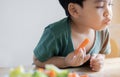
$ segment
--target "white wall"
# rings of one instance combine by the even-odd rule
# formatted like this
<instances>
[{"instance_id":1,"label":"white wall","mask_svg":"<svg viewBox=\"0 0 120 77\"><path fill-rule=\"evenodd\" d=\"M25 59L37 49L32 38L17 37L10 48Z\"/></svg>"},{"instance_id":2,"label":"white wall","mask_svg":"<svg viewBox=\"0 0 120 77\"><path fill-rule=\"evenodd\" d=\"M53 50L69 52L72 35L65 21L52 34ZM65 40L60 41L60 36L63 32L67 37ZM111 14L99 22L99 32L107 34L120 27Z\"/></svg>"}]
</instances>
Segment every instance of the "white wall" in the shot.
<instances>
[{"instance_id":1,"label":"white wall","mask_svg":"<svg viewBox=\"0 0 120 77\"><path fill-rule=\"evenodd\" d=\"M65 15L64 11L58 2L58 0L0 0L0 67L3 67L16 66L21 64L26 65L31 65L32 63L32 59L33 51L39 40L45 26L49 25L48 24L58 20L64 17L65 17Z\"/></svg>"}]
</instances>

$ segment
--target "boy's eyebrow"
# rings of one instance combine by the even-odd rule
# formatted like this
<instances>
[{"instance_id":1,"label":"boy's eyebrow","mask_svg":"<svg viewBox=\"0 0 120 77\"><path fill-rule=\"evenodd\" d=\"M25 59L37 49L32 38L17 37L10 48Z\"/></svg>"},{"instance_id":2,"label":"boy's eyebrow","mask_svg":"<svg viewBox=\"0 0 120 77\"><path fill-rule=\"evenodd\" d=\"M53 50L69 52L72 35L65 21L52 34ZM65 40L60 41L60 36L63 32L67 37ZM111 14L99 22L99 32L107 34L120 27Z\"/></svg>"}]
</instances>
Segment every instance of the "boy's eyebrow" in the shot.
<instances>
[{"instance_id":1,"label":"boy's eyebrow","mask_svg":"<svg viewBox=\"0 0 120 77\"><path fill-rule=\"evenodd\" d=\"M95 3L102 2L106 2L106 0L95 0Z\"/></svg>"}]
</instances>

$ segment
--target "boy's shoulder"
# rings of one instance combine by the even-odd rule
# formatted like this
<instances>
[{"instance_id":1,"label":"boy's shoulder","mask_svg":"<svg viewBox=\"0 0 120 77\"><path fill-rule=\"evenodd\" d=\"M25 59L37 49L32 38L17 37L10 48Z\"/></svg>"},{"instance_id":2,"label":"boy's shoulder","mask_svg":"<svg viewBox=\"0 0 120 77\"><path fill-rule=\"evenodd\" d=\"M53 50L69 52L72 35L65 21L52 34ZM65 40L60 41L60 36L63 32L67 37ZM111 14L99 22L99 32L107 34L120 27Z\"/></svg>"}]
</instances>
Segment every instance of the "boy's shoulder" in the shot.
<instances>
[{"instance_id":1,"label":"boy's shoulder","mask_svg":"<svg viewBox=\"0 0 120 77\"><path fill-rule=\"evenodd\" d=\"M66 17L58 21L48 25L45 29L51 30L52 32L57 33L62 33L69 29L69 19Z\"/></svg>"}]
</instances>

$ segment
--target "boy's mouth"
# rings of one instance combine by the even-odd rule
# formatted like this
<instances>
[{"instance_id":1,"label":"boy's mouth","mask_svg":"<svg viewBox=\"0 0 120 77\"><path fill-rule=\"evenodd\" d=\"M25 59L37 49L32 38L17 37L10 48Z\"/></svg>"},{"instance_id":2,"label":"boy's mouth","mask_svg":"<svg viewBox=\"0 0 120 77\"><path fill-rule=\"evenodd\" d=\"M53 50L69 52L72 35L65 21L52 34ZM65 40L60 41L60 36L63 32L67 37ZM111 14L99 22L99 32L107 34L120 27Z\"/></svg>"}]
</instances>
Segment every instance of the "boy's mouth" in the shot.
<instances>
[{"instance_id":1,"label":"boy's mouth","mask_svg":"<svg viewBox=\"0 0 120 77\"><path fill-rule=\"evenodd\" d=\"M111 23L111 19L106 19L105 21L104 19L104 24L109 25Z\"/></svg>"}]
</instances>

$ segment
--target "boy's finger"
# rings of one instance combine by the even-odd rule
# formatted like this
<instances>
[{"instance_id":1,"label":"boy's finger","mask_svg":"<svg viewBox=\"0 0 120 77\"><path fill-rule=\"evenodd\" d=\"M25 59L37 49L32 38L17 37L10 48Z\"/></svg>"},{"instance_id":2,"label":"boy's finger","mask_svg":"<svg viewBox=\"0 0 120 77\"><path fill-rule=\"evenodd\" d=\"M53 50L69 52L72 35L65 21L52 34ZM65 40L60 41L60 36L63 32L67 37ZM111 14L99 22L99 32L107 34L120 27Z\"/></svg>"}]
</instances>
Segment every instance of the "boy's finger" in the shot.
<instances>
[{"instance_id":1,"label":"boy's finger","mask_svg":"<svg viewBox=\"0 0 120 77\"><path fill-rule=\"evenodd\" d=\"M85 46L83 49L82 47L84 55L86 56L86 51Z\"/></svg>"},{"instance_id":2,"label":"boy's finger","mask_svg":"<svg viewBox=\"0 0 120 77\"><path fill-rule=\"evenodd\" d=\"M100 54L99 54L95 57L98 59L104 60L105 56L106 55Z\"/></svg>"},{"instance_id":3,"label":"boy's finger","mask_svg":"<svg viewBox=\"0 0 120 77\"><path fill-rule=\"evenodd\" d=\"M77 61L75 60L84 59L84 55L83 50L81 47L80 50L78 54L73 56L73 59L71 60Z\"/></svg>"},{"instance_id":4,"label":"boy's finger","mask_svg":"<svg viewBox=\"0 0 120 77\"><path fill-rule=\"evenodd\" d=\"M97 54L92 54L90 61L94 60L97 56Z\"/></svg>"},{"instance_id":5,"label":"boy's finger","mask_svg":"<svg viewBox=\"0 0 120 77\"><path fill-rule=\"evenodd\" d=\"M93 65L93 63L95 63L96 58L97 54L92 54L91 58L90 59L90 67L94 66Z\"/></svg>"},{"instance_id":6,"label":"boy's finger","mask_svg":"<svg viewBox=\"0 0 120 77\"><path fill-rule=\"evenodd\" d=\"M84 52L82 48L80 48L79 53L78 52L77 56L84 56Z\"/></svg>"},{"instance_id":7,"label":"boy's finger","mask_svg":"<svg viewBox=\"0 0 120 77\"><path fill-rule=\"evenodd\" d=\"M90 58L90 54L87 54L84 59L84 62L83 63L87 62Z\"/></svg>"},{"instance_id":8,"label":"boy's finger","mask_svg":"<svg viewBox=\"0 0 120 77\"><path fill-rule=\"evenodd\" d=\"M98 54L92 54L92 57L90 58L96 58Z\"/></svg>"}]
</instances>

